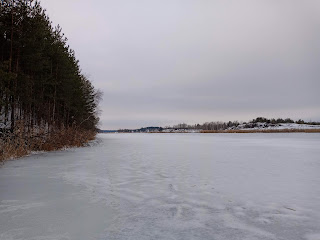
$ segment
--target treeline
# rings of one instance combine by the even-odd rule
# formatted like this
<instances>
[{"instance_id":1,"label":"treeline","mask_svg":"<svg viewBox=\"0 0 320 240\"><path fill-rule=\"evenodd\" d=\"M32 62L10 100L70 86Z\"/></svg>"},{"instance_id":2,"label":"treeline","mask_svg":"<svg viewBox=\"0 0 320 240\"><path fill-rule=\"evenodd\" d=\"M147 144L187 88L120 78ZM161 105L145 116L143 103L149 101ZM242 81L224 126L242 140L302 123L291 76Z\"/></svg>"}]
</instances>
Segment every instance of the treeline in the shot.
<instances>
[{"instance_id":1,"label":"treeline","mask_svg":"<svg viewBox=\"0 0 320 240\"><path fill-rule=\"evenodd\" d=\"M202 124L199 124L189 125L185 123L174 125L173 127L169 127L169 128L178 129L189 129L208 130L222 130L233 127L237 127L240 123L237 121L221 122L223 121L217 121L213 122L206 122Z\"/></svg>"},{"instance_id":2,"label":"treeline","mask_svg":"<svg viewBox=\"0 0 320 240\"><path fill-rule=\"evenodd\" d=\"M305 124L314 125L320 125L320 122L310 121L308 122L301 119L295 121L289 118L284 119L280 118L275 119L275 118L268 119L268 118L261 117L257 117L257 118L252 120L251 123L259 123L257 122L264 123L272 124L289 123Z\"/></svg>"},{"instance_id":3,"label":"treeline","mask_svg":"<svg viewBox=\"0 0 320 240\"><path fill-rule=\"evenodd\" d=\"M48 133L72 128L95 131L99 119L97 115L97 105L101 94L95 89L91 83L82 73L74 52L67 43L67 39L62 32L60 26L54 27L38 1L28 0L2 0L0 4L0 133L2 138L9 133L21 132L25 135L35 135L42 131Z\"/></svg>"},{"instance_id":4,"label":"treeline","mask_svg":"<svg viewBox=\"0 0 320 240\"><path fill-rule=\"evenodd\" d=\"M133 133L154 132L161 132L165 129L161 127L142 127L144 128L134 129L120 129L116 131L101 131L104 132L111 132L128 133Z\"/></svg>"},{"instance_id":5,"label":"treeline","mask_svg":"<svg viewBox=\"0 0 320 240\"><path fill-rule=\"evenodd\" d=\"M257 126L257 123L261 123L274 124L274 125L284 123L292 123L303 124L316 125L320 125L320 122L307 122L303 120L299 119L298 121L293 121L292 119L288 118L284 119L280 118L275 119L275 118L268 119L268 118L261 117L257 117L257 118L252 120L248 122L228 121L228 122L217 121L213 122L208 122L201 124L187 125L189 124L183 123L179 124L167 128L182 129L189 129L210 130L217 130L215 131L230 129L238 127L241 124L245 128L252 128Z\"/></svg>"}]
</instances>

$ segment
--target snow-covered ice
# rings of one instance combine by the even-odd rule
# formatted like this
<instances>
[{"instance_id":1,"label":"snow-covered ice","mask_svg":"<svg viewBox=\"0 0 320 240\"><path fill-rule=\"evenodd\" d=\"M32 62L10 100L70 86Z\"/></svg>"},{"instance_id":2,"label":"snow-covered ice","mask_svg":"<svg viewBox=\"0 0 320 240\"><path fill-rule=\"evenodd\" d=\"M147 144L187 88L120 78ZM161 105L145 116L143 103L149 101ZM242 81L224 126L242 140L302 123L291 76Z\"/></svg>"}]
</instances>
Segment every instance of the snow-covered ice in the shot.
<instances>
[{"instance_id":1,"label":"snow-covered ice","mask_svg":"<svg viewBox=\"0 0 320 240\"><path fill-rule=\"evenodd\" d=\"M79 240L102 239L204 239L231 240L235 239L320 240L320 133L232 134L190 134L100 134L96 143L88 147L34 155L5 163L0 169L0 240L35 239L43 240L60 239L75 239Z\"/></svg>"}]
</instances>

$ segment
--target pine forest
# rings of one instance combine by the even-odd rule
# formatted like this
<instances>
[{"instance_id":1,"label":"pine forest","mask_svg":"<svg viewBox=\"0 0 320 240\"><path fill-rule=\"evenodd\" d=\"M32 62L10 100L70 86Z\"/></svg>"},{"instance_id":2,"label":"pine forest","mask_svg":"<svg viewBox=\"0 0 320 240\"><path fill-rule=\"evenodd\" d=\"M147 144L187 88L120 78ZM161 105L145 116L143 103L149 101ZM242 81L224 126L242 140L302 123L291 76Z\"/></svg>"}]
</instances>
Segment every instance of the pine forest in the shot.
<instances>
[{"instance_id":1,"label":"pine forest","mask_svg":"<svg viewBox=\"0 0 320 240\"><path fill-rule=\"evenodd\" d=\"M6 158L8 154L14 156L26 154L29 150L51 150L60 148L65 146L80 145L92 138L95 134L99 119L97 115L97 105L102 93L95 89L89 79L81 73L79 62L75 57L75 53L69 46L60 26L54 27L45 11L38 1L26 0L1 1L0 12L0 132L1 136L0 145L0 158Z\"/></svg>"}]
</instances>

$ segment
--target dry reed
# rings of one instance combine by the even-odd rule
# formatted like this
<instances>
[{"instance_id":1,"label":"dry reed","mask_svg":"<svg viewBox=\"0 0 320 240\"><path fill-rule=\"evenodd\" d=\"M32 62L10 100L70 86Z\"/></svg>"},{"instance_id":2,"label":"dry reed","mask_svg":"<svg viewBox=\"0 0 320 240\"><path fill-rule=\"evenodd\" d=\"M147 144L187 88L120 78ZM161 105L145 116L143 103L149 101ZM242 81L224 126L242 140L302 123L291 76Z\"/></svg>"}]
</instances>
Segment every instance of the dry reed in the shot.
<instances>
[{"instance_id":1,"label":"dry reed","mask_svg":"<svg viewBox=\"0 0 320 240\"><path fill-rule=\"evenodd\" d=\"M19 127L14 132L9 134L5 134L5 136L0 137L0 162L14 158L18 158L30 154L31 151L52 151L57 150L68 147L80 147L85 145L89 141L95 139L96 132L92 131L74 128L67 128L54 131L47 133L43 131L39 133L35 134L27 133L22 131L23 128Z\"/></svg>"}]
</instances>

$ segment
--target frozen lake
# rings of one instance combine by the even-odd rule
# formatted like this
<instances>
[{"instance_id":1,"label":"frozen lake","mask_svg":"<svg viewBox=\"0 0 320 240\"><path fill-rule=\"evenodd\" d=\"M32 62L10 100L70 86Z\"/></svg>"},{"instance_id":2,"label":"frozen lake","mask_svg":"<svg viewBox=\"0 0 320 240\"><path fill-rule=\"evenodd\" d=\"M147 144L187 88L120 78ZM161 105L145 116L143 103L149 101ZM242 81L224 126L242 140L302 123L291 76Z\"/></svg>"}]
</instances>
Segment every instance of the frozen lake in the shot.
<instances>
[{"instance_id":1,"label":"frozen lake","mask_svg":"<svg viewBox=\"0 0 320 240\"><path fill-rule=\"evenodd\" d=\"M133 239L137 240L152 239L178 239L253 240L257 239L296 240L320 240L320 134L291 133L287 134L98 134L98 141L90 147L34 155L17 160L6 162L0 169L0 240L22 239L33 240L86 240Z\"/></svg>"}]
</instances>

